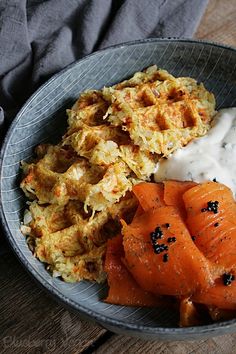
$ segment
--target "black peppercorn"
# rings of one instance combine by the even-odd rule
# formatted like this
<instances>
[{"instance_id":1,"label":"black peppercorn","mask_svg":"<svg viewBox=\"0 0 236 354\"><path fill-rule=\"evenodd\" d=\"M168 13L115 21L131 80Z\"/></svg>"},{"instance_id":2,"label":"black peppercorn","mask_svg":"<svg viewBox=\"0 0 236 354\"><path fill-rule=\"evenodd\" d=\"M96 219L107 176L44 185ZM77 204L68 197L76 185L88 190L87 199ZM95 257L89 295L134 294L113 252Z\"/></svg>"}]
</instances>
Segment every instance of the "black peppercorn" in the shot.
<instances>
[{"instance_id":1,"label":"black peppercorn","mask_svg":"<svg viewBox=\"0 0 236 354\"><path fill-rule=\"evenodd\" d=\"M167 253L163 255L163 262L168 262L169 258L168 254Z\"/></svg>"},{"instance_id":2,"label":"black peppercorn","mask_svg":"<svg viewBox=\"0 0 236 354\"><path fill-rule=\"evenodd\" d=\"M235 281L235 277L234 275L229 273L225 273L224 275L223 273L223 283L225 286L229 286L234 279Z\"/></svg>"},{"instance_id":3,"label":"black peppercorn","mask_svg":"<svg viewBox=\"0 0 236 354\"><path fill-rule=\"evenodd\" d=\"M168 243L172 243L176 242L176 237L175 236L173 237L169 237L167 240Z\"/></svg>"},{"instance_id":4,"label":"black peppercorn","mask_svg":"<svg viewBox=\"0 0 236 354\"><path fill-rule=\"evenodd\" d=\"M202 207L201 212L211 211L215 214L218 213L218 208L219 202L217 201L209 201L208 203L207 201L207 207L205 208L203 208Z\"/></svg>"}]
</instances>

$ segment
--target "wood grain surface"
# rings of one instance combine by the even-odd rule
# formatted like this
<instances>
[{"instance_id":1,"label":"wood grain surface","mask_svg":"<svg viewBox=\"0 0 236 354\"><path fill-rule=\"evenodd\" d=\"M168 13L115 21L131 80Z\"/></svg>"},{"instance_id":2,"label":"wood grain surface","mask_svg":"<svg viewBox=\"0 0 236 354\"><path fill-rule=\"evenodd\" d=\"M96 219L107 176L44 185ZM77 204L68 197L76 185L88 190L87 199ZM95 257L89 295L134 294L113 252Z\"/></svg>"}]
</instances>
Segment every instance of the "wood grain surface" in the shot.
<instances>
[{"instance_id":1,"label":"wood grain surface","mask_svg":"<svg viewBox=\"0 0 236 354\"><path fill-rule=\"evenodd\" d=\"M236 0L209 0L208 6L196 33L195 37L199 39L204 39L217 42L236 47Z\"/></svg>"},{"instance_id":2,"label":"wood grain surface","mask_svg":"<svg viewBox=\"0 0 236 354\"><path fill-rule=\"evenodd\" d=\"M0 257L0 354L27 353L80 353L105 334L107 331L99 326L83 320L76 314L64 308L45 293L26 272L10 252Z\"/></svg>"},{"instance_id":3,"label":"wood grain surface","mask_svg":"<svg viewBox=\"0 0 236 354\"><path fill-rule=\"evenodd\" d=\"M74 354L83 352L88 353L94 352L104 354L140 353L180 354L231 354L236 353L236 335L228 335L200 341L188 342L174 342L146 341L110 333L96 324L87 322L81 319L79 315L74 313L58 304L43 291L38 286L22 267L13 254L10 251L0 257L0 353L7 354L41 353ZM236 0L210 0L208 6L196 33L195 38L205 39L231 45L236 46Z\"/></svg>"},{"instance_id":4,"label":"wood grain surface","mask_svg":"<svg viewBox=\"0 0 236 354\"><path fill-rule=\"evenodd\" d=\"M119 335L115 335L110 338L101 346L94 353L101 354L125 354L129 353L142 354L146 353L149 354L225 354L236 353L236 335L219 336L212 339L203 340L199 341L179 342L144 341L139 339L132 338Z\"/></svg>"}]
</instances>

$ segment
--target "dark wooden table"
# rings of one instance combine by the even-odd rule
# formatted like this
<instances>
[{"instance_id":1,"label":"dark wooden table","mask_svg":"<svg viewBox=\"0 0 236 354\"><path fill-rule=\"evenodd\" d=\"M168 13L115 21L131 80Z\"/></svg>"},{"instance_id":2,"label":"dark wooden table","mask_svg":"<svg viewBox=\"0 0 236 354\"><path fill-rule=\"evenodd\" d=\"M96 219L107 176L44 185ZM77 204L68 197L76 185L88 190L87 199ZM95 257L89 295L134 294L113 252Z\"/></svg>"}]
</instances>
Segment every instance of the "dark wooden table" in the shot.
<instances>
[{"instance_id":1,"label":"dark wooden table","mask_svg":"<svg viewBox=\"0 0 236 354\"><path fill-rule=\"evenodd\" d=\"M22 267L8 247L6 252L0 256L0 353L49 353L64 354L97 352L95 353L137 353L188 354L192 353L197 354L207 353L212 354L225 354L236 353L236 335L227 335L206 340L190 342L174 342L168 343L157 341L146 341L114 334L100 327L99 325L82 320L79 315L67 310L53 300L43 291L35 283ZM236 46L236 0L210 0L205 14L194 37L201 39L205 39Z\"/></svg>"}]
</instances>

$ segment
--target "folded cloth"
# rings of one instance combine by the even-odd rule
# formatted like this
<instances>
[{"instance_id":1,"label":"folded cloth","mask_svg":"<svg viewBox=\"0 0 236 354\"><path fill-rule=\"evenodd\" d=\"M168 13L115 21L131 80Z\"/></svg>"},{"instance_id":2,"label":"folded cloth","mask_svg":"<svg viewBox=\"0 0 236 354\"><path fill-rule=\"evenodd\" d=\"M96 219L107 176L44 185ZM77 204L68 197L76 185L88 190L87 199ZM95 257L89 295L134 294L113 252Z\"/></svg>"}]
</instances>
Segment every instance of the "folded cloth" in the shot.
<instances>
[{"instance_id":1,"label":"folded cloth","mask_svg":"<svg viewBox=\"0 0 236 354\"><path fill-rule=\"evenodd\" d=\"M196 29L208 0L88 0L19 0L0 0L0 7L0 99L0 105L4 111L4 117L1 113L0 125L1 130L5 129L25 101L35 89L51 76L69 64L85 55L102 48L119 43L138 39L154 37L191 37Z\"/></svg>"}]
</instances>

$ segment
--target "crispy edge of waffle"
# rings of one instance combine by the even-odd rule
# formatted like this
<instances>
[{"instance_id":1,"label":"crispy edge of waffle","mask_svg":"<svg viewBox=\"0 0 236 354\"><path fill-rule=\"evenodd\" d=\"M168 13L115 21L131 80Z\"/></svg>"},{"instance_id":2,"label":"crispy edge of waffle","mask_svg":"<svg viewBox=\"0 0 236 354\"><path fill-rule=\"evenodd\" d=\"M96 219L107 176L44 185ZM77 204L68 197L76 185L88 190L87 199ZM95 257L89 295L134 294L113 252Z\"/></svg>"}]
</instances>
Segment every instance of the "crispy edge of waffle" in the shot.
<instances>
[{"instance_id":1,"label":"crispy edge of waffle","mask_svg":"<svg viewBox=\"0 0 236 354\"><path fill-rule=\"evenodd\" d=\"M63 206L54 205L42 206L38 205L34 200L29 208L32 219L28 225L29 231L28 243L35 256L48 265L48 269L56 276L61 276L64 280L73 282L82 280L83 279L101 282L105 281L105 274L103 270L103 262L105 254L107 239L120 232L120 227L119 218L123 218L128 221L130 217L129 212L133 213L137 206L137 201L133 195L128 194L112 207L110 207L102 211L95 214L93 218L89 217L91 213L87 215L84 212L82 203L75 201L70 201L67 205Z\"/></svg>"}]
</instances>

